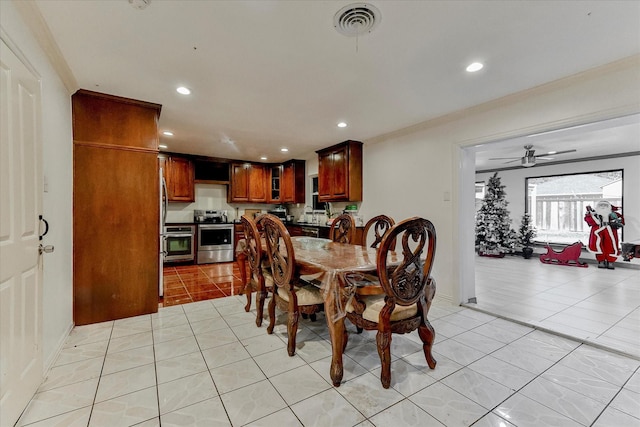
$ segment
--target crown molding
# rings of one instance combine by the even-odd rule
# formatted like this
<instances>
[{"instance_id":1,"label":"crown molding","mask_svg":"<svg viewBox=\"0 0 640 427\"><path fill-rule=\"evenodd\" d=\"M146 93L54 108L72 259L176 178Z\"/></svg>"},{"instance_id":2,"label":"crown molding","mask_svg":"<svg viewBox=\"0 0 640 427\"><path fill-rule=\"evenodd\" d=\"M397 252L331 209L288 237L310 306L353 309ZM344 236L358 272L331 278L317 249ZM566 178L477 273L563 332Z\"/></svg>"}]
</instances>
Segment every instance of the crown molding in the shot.
<instances>
[{"instance_id":1,"label":"crown molding","mask_svg":"<svg viewBox=\"0 0 640 427\"><path fill-rule=\"evenodd\" d=\"M13 0L13 4L38 43L48 58L52 66L61 79L66 88L70 94L74 93L79 87L76 79L67 63L35 1L31 0Z\"/></svg>"}]
</instances>

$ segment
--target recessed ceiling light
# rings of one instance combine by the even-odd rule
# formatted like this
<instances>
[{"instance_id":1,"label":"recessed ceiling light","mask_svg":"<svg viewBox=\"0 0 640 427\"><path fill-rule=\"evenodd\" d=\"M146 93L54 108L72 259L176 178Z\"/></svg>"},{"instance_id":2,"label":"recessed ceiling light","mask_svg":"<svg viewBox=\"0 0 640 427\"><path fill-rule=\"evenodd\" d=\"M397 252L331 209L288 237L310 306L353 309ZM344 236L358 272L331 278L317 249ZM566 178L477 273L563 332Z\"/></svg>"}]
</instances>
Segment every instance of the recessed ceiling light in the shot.
<instances>
[{"instance_id":1,"label":"recessed ceiling light","mask_svg":"<svg viewBox=\"0 0 640 427\"><path fill-rule=\"evenodd\" d=\"M478 62L473 62L475 63L471 63L466 69L467 72L476 72L482 69L484 66L483 64Z\"/></svg>"},{"instance_id":2,"label":"recessed ceiling light","mask_svg":"<svg viewBox=\"0 0 640 427\"><path fill-rule=\"evenodd\" d=\"M159 148L165 149L169 147L168 146L163 144L161 144L160 143Z\"/></svg>"},{"instance_id":3,"label":"recessed ceiling light","mask_svg":"<svg viewBox=\"0 0 640 427\"><path fill-rule=\"evenodd\" d=\"M173 136L174 135L173 132L169 131L163 131L163 135L169 136Z\"/></svg>"},{"instance_id":4,"label":"recessed ceiling light","mask_svg":"<svg viewBox=\"0 0 640 427\"><path fill-rule=\"evenodd\" d=\"M262 156L261 155L260 160L267 160L267 157L266 156Z\"/></svg>"},{"instance_id":5,"label":"recessed ceiling light","mask_svg":"<svg viewBox=\"0 0 640 427\"><path fill-rule=\"evenodd\" d=\"M340 128L344 128L347 127L347 123L344 122L340 122L336 125Z\"/></svg>"},{"instance_id":6,"label":"recessed ceiling light","mask_svg":"<svg viewBox=\"0 0 640 427\"><path fill-rule=\"evenodd\" d=\"M181 86L176 89L177 92L184 95L189 95L191 92L191 90L185 87Z\"/></svg>"},{"instance_id":7,"label":"recessed ceiling light","mask_svg":"<svg viewBox=\"0 0 640 427\"><path fill-rule=\"evenodd\" d=\"M288 152L289 151L288 148L281 148L281 150L279 151L284 152Z\"/></svg>"}]
</instances>

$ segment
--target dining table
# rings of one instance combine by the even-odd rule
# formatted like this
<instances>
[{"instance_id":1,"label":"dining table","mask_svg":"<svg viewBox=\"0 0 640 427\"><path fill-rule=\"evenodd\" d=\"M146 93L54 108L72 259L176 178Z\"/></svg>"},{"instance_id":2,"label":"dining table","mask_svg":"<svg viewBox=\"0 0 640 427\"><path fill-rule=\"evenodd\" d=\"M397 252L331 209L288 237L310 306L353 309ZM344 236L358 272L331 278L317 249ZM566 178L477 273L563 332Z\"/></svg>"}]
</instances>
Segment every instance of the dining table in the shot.
<instances>
[{"instance_id":1,"label":"dining table","mask_svg":"<svg viewBox=\"0 0 640 427\"><path fill-rule=\"evenodd\" d=\"M300 236L291 238L294 251L297 272L302 279L320 288L323 296L325 314L330 336L332 351L332 358L330 370L330 375L333 385L338 387L342 381L343 373L343 364L342 357L347 337L344 321L346 314L346 306L358 287L372 284L366 279L369 273L375 273L377 266L377 250L359 245L334 242L328 239ZM237 246L237 259L244 283L246 284L246 256L244 252L244 241L240 240ZM393 251L388 251L388 266L400 263L400 257Z\"/></svg>"}]
</instances>

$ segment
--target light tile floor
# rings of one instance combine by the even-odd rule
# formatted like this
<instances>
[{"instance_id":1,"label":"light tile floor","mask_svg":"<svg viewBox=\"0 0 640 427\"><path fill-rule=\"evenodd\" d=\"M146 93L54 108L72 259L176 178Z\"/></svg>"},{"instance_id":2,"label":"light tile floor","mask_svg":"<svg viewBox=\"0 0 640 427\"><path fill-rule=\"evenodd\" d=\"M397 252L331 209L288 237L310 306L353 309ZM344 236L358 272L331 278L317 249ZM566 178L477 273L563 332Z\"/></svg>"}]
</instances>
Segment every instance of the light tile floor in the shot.
<instances>
[{"instance_id":1,"label":"light tile floor","mask_svg":"<svg viewBox=\"0 0 640 427\"><path fill-rule=\"evenodd\" d=\"M255 327L255 311L243 312L244 297L233 296L162 308L155 314L74 328L54 365L17 425L42 426L255 426L522 426L640 426L640 361L473 310L434 302L429 315L437 334L434 353L438 363L434 371L427 367L417 333L392 336L392 388L384 390L379 383L380 366L373 333L356 334L352 326L344 360L345 369L343 383L337 388L331 385L329 374L331 348L323 315L315 323L301 319L295 357L288 357L286 350L286 327L280 321L273 335L266 335L266 325Z\"/></svg>"},{"instance_id":2,"label":"light tile floor","mask_svg":"<svg viewBox=\"0 0 640 427\"><path fill-rule=\"evenodd\" d=\"M504 258L476 257L476 304L467 304L473 308L477 308L489 313L528 324L537 328L576 338L582 341L640 358L640 270L637 265L628 265L623 261L617 261L615 270L599 269L592 263L586 268L543 264L536 257L526 260L520 257L509 256Z\"/></svg>"}]
</instances>

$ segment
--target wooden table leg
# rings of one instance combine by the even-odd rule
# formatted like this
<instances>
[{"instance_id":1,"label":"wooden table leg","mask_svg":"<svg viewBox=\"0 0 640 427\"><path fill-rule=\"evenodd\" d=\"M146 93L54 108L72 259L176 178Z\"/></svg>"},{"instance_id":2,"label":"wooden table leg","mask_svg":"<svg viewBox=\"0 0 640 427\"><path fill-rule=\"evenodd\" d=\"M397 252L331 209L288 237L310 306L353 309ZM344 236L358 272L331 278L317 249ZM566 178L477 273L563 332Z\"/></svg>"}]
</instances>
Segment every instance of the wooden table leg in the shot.
<instances>
[{"instance_id":1,"label":"wooden table leg","mask_svg":"<svg viewBox=\"0 0 640 427\"><path fill-rule=\"evenodd\" d=\"M343 375L343 363L342 356L344 348L346 332L344 322L344 316L334 322L337 312L336 302L333 297L329 297L325 303L325 312L330 336L332 347L332 359L330 371L330 375L334 386L339 388Z\"/></svg>"}]
</instances>

